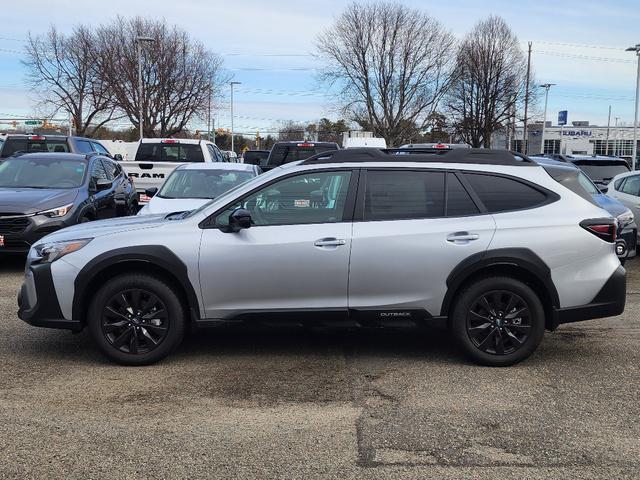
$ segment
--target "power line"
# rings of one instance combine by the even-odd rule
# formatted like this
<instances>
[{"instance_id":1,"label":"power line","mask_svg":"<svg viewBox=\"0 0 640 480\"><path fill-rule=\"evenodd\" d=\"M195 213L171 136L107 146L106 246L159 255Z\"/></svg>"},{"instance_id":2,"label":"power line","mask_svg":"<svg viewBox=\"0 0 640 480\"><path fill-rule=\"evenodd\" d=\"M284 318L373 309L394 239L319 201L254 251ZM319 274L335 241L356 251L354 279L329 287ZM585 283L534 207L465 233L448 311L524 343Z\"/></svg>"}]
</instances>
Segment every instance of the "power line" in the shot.
<instances>
[{"instance_id":1,"label":"power line","mask_svg":"<svg viewBox=\"0 0 640 480\"><path fill-rule=\"evenodd\" d=\"M571 43L554 42L544 41L534 41L534 44L540 44L553 45L574 47L581 48L603 49L610 50L624 51L624 48L621 47L605 46L587 44Z\"/></svg>"},{"instance_id":2,"label":"power line","mask_svg":"<svg viewBox=\"0 0 640 480\"><path fill-rule=\"evenodd\" d=\"M584 60L610 62L632 64L636 62L632 60L621 59L610 57L600 57L585 55L565 53L561 52L549 51L541 51L539 50L532 53L554 56L565 58L570 58Z\"/></svg>"}]
</instances>

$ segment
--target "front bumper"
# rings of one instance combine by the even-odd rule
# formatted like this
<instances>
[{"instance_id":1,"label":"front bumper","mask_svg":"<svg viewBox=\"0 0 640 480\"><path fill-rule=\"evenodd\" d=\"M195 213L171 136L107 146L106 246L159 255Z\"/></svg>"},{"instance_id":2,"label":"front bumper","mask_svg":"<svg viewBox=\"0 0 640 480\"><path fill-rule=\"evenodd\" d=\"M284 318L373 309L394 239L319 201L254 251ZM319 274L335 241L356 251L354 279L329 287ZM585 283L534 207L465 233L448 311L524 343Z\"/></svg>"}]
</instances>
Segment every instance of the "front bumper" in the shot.
<instances>
[{"instance_id":1,"label":"front bumper","mask_svg":"<svg viewBox=\"0 0 640 480\"><path fill-rule=\"evenodd\" d=\"M41 215L23 217L24 221L24 229L21 225L20 229L14 227L5 229L0 218L0 235L3 236L0 248L0 253L27 253L32 246L45 236L51 233L71 225L75 224L71 215L63 219L54 219Z\"/></svg>"},{"instance_id":2,"label":"front bumper","mask_svg":"<svg viewBox=\"0 0 640 480\"><path fill-rule=\"evenodd\" d=\"M553 313L551 329L555 329L558 325L562 324L620 315L624 310L626 299L626 270L620 265L614 272L592 301L591 303L581 306L555 309Z\"/></svg>"},{"instance_id":3,"label":"front bumper","mask_svg":"<svg viewBox=\"0 0 640 480\"><path fill-rule=\"evenodd\" d=\"M79 321L66 320L62 313L53 282L50 264L37 264L29 266L25 276L25 280L18 294L18 317L30 325L41 327L64 329L79 331L83 328Z\"/></svg>"}]
</instances>

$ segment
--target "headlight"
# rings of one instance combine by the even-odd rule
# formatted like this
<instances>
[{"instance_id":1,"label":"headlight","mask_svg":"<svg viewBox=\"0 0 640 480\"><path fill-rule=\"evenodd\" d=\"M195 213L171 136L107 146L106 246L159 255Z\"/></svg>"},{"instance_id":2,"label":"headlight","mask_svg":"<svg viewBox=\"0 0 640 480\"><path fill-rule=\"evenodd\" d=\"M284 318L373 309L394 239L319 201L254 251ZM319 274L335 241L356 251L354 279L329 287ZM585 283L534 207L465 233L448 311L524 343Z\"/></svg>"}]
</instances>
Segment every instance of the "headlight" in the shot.
<instances>
[{"instance_id":1,"label":"headlight","mask_svg":"<svg viewBox=\"0 0 640 480\"><path fill-rule=\"evenodd\" d=\"M44 215L52 218L65 216L69 212L73 206L73 203L67 205L39 212L37 212L37 215Z\"/></svg>"},{"instance_id":2,"label":"headlight","mask_svg":"<svg viewBox=\"0 0 640 480\"><path fill-rule=\"evenodd\" d=\"M34 246L36 252L38 257L34 260L39 263L50 263L66 255L79 250L88 244L93 238L87 238L85 239L81 239L66 241L44 243Z\"/></svg>"},{"instance_id":3,"label":"headlight","mask_svg":"<svg viewBox=\"0 0 640 480\"><path fill-rule=\"evenodd\" d=\"M626 225L632 223L634 220L634 216L630 209L627 209L626 211L621 214L617 217L618 223L621 225Z\"/></svg>"}]
</instances>

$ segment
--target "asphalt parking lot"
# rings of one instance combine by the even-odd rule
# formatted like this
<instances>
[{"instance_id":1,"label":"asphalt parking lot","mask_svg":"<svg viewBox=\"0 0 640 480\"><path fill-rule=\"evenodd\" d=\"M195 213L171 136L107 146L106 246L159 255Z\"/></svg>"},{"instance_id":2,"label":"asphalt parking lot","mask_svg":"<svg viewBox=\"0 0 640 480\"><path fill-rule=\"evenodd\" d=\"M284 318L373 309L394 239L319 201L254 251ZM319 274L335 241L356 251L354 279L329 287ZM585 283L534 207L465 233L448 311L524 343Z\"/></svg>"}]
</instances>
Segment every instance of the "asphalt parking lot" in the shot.
<instances>
[{"instance_id":1,"label":"asphalt parking lot","mask_svg":"<svg viewBox=\"0 0 640 480\"><path fill-rule=\"evenodd\" d=\"M142 368L118 367L106 361L95 349L87 333L78 334L29 327L16 317L15 296L22 276L22 258L1 258L0 273L0 478L454 478L638 478L640 474L640 316L640 260L628 263L629 281L626 313L620 317L566 325L544 339L536 355L519 365L501 370L474 366L459 355L443 330L435 328L422 332L377 332L338 334L290 331L236 332L209 331L190 337L176 354L159 364Z\"/></svg>"}]
</instances>

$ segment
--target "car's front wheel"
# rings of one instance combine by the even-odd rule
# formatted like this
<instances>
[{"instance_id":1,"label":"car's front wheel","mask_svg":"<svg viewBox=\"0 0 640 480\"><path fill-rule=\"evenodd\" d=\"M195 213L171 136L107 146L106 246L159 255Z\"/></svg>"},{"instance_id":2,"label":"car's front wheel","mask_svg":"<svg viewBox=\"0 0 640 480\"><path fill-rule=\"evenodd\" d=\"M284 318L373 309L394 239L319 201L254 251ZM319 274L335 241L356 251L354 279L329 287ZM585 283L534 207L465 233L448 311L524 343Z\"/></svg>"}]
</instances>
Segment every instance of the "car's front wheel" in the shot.
<instances>
[{"instance_id":1,"label":"car's front wheel","mask_svg":"<svg viewBox=\"0 0 640 480\"><path fill-rule=\"evenodd\" d=\"M509 277L485 277L467 286L457 297L450 320L451 331L467 356L477 363L490 366L507 366L520 362L531 355L543 338L545 325L545 316L543 307L536 293L524 283Z\"/></svg>"},{"instance_id":2,"label":"car's front wheel","mask_svg":"<svg viewBox=\"0 0 640 480\"><path fill-rule=\"evenodd\" d=\"M181 343L184 333L184 312L180 300L172 288L160 280L146 275L134 274L126 274L111 279L98 291L89 308L88 325L92 336L100 348L108 357L116 362L127 365L145 365L159 361L173 351Z\"/></svg>"}]
</instances>

